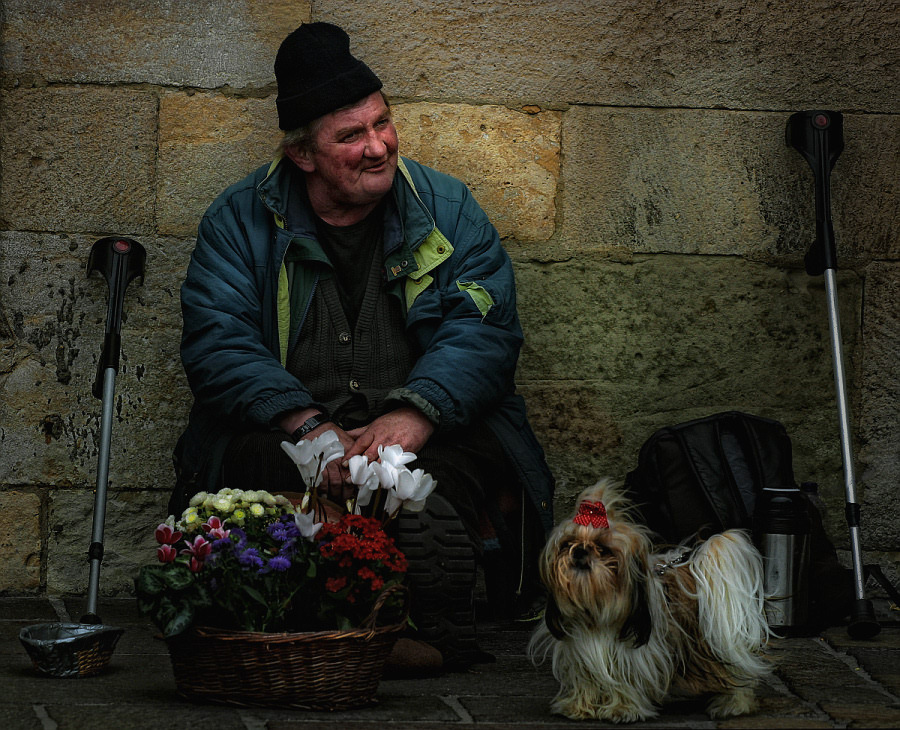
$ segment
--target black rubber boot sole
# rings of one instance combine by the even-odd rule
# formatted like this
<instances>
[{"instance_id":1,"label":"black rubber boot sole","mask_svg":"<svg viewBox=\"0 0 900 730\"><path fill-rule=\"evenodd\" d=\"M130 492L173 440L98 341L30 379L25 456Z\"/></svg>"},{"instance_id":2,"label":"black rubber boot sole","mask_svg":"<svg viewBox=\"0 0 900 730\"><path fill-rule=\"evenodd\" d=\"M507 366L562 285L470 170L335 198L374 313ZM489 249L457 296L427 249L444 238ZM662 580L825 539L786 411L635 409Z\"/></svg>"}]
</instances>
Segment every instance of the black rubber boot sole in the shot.
<instances>
[{"instance_id":1,"label":"black rubber boot sole","mask_svg":"<svg viewBox=\"0 0 900 730\"><path fill-rule=\"evenodd\" d=\"M479 662L490 661L494 658L481 651L476 641L474 594L477 567L475 551L471 539L452 505L439 494L431 494L422 512L413 513L402 511L398 518L398 545L408 559L407 581L411 594L411 616L418 630L415 636L440 650L446 670L459 670Z\"/></svg>"}]
</instances>

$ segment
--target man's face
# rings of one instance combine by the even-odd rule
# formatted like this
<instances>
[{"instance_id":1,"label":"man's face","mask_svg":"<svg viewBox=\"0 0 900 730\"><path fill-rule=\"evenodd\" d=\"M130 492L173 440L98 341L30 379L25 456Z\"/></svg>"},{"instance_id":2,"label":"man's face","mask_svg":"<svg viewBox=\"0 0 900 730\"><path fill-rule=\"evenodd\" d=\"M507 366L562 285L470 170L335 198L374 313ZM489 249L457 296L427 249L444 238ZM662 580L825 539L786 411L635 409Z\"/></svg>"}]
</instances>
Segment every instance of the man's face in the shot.
<instances>
[{"instance_id":1,"label":"man's face","mask_svg":"<svg viewBox=\"0 0 900 730\"><path fill-rule=\"evenodd\" d=\"M308 191L315 211L325 219L346 216L354 211L373 207L391 188L398 161L398 137L388 109L380 93L376 91L351 108L332 112L324 117L315 137L313 150L304 152L293 151L288 154L306 174Z\"/></svg>"}]
</instances>

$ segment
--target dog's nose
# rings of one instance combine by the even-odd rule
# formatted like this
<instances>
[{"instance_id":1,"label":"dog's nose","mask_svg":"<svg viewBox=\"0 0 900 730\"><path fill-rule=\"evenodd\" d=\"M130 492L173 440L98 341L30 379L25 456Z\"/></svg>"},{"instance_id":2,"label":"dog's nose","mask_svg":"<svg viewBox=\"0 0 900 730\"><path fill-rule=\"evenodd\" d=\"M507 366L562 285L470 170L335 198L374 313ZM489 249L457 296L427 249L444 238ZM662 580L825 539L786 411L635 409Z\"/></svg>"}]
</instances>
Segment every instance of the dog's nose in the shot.
<instances>
[{"instance_id":1,"label":"dog's nose","mask_svg":"<svg viewBox=\"0 0 900 730\"><path fill-rule=\"evenodd\" d=\"M579 546L575 546L571 552L572 563L574 567L581 570L585 570L589 568L589 552L583 547Z\"/></svg>"}]
</instances>

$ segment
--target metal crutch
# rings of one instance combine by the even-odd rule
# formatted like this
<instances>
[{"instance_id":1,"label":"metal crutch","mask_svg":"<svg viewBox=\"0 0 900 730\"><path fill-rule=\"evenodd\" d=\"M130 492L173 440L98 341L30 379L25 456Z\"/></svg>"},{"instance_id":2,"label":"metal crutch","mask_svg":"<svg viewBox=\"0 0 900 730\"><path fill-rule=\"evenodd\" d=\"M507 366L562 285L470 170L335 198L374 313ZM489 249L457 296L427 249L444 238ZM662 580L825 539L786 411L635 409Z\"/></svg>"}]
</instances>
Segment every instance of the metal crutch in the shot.
<instances>
[{"instance_id":1,"label":"metal crutch","mask_svg":"<svg viewBox=\"0 0 900 730\"><path fill-rule=\"evenodd\" d=\"M831 215L830 174L843 148L843 122L841 113L833 111L814 110L794 113L788 120L785 141L804 157L813 171L815 184L816 239L805 255L806 272L811 276L824 274L838 411L846 498L845 513L849 530L855 594L848 631L851 637L859 639L871 638L880 632L880 626L876 620L873 605L865 596L865 574L860 543L860 507L857 501L848 403L835 274L837 268L834 232Z\"/></svg>"},{"instance_id":2,"label":"metal crutch","mask_svg":"<svg viewBox=\"0 0 900 730\"><path fill-rule=\"evenodd\" d=\"M109 291L106 328L102 350L92 390L93 397L102 398L102 412L91 544L88 553L90 568L86 611L81 623L102 624L97 612L100 567L103 556L103 543L115 383L121 348L121 329L124 298L129 282L138 277L143 281L146 252L140 244L130 239L118 237L107 237L96 241L91 250L87 266L87 277L98 270L105 277Z\"/></svg>"}]
</instances>

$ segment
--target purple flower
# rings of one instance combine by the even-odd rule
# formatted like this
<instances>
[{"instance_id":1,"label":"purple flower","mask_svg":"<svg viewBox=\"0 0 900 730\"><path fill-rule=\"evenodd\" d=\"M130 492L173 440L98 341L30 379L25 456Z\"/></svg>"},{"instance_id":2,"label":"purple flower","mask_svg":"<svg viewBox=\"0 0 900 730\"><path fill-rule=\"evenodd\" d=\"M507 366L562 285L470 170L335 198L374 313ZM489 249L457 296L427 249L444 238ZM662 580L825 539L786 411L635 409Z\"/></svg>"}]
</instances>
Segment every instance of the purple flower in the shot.
<instances>
[{"instance_id":1,"label":"purple flower","mask_svg":"<svg viewBox=\"0 0 900 730\"><path fill-rule=\"evenodd\" d=\"M294 556L297 551L296 542L296 538L291 538L284 541L279 549L278 554L289 558Z\"/></svg>"},{"instance_id":2,"label":"purple flower","mask_svg":"<svg viewBox=\"0 0 900 730\"><path fill-rule=\"evenodd\" d=\"M268 572L285 572L291 567L291 563L289 559L282 555L276 555L269 560L267 566Z\"/></svg>"},{"instance_id":3,"label":"purple flower","mask_svg":"<svg viewBox=\"0 0 900 730\"><path fill-rule=\"evenodd\" d=\"M287 537L285 526L283 522L276 522L269 525L267 529L268 534L277 542L283 542Z\"/></svg>"},{"instance_id":4,"label":"purple flower","mask_svg":"<svg viewBox=\"0 0 900 730\"><path fill-rule=\"evenodd\" d=\"M230 530L232 536L236 536L238 540L236 545L239 550L246 546L247 541L247 537L246 533L243 529L236 527Z\"/></svg>"},{"instance_id":5,"label":"purple flower","mask_svg":"<svg viewBox=\"0 0 900 730\"><path fill-rule=\"evenodd\" d=\"M260 558L256 548L248 548L238 554L238 560L241 565L247 567L251 567L262 568L264 564L262 558Z\"/></svg>"}]
</instances>

